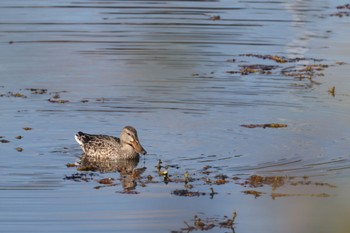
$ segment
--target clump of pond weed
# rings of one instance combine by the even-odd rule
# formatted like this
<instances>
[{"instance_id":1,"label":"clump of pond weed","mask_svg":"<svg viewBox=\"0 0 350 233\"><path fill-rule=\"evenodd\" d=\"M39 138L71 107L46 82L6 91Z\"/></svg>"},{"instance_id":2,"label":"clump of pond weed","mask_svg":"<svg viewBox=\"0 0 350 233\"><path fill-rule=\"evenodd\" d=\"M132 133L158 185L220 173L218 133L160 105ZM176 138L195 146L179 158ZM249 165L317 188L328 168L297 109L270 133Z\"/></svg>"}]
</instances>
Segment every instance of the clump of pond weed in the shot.
<instances>
[{"instance_id":1,"label":"clump of pond weed","mask_svg":"<svg viewBox=\"0 0 350 233\"><path fill-rule=\"evenodd\" d=\"M182 233L186 232L186 233L194 231L207 231L215 228L219 228L230 229L233 233L235 232L235 228L237 213L238 212L234 211L231 217L225 216L221 218L215 217L208 217L200 215L199 214L194 216L194 218L188 221L184 221L185 227L183 227L179 230L171 231L173 233Z\"/></svg>"}]
</instances>

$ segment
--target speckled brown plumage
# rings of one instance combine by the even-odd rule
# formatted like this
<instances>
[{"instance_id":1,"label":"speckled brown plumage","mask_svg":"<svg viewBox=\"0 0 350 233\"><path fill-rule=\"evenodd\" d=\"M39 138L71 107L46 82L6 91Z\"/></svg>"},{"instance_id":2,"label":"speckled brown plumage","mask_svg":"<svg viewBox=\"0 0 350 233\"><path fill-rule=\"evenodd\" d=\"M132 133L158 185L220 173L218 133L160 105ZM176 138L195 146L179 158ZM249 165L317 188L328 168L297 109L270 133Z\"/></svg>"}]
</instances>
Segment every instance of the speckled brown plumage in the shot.
<instances>
[{"instance_id":1,"label":"speckled brown plumage","mask_svg":"<svg viewBox=\"0 0 350 233\"><path fill-rule=\"evenodd\" d=\"M123 128L119 138L115 137L106 135L97 135L78 132L75 136L76 141L78 142L84 152L86 157L90 159L104 161L104 160L123 159L138 159L140 153L145 155L147 153L141 145L138 138L136 129L131 126L127 126Z\"/></svg>"}]
</instances>

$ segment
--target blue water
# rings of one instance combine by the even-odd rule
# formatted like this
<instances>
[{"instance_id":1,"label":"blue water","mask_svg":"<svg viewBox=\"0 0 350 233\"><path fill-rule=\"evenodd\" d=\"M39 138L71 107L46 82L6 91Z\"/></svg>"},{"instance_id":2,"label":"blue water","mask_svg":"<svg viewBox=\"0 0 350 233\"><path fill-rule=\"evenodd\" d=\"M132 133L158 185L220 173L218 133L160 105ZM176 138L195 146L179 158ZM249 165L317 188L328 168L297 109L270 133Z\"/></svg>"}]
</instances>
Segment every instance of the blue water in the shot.
<instances>
[{"instance_id":1,"label":"blue water","mask_svg":"<svg viewBox=\"0 0 350 233\"><path fill-rule=\"evenodd\" d=\"M163 1L0 1L0 95L0 135L10 143L0 143L0 220L3 232L161 232L180 231L187 226L183 222L193 223L195 217L221 219L237 211L235 232L347 232L348 224L345 217L349 212L349 150L350 134L347 128L349 124L350 102L348 78L350 17L330 17L344 1ZM75 168L67 168L66 164L76 162L82 152L74 140L76 131L117 135L126 124L137 128L140 141L149 153L138 162L137 168L146 168L140 179L130 183L130 177L117 173L92 173L89 182L76 182L65 178L80 171ZM337 188L313 185L286 185L275 190L265 186L256 190L266 192L258 199L240 192L251 188L242 187L231 178L237 176L242 179L253 174L269 176L307 176L312 183L321 182L333 185ZM218 193L211 199L209 195L198 197L178 197L171 194L172 190L185 188L182 182L165 184L155 168L160 158L172 177L182 177L186 171L195 178L193 191L210 193L210 186ZM281 75L280 70L292 66L312 65L320 63L329 65L322 76L301 80ZM255 74L244 75L227 73L249 64L263 64L280 66L271 75ZM202 172L205 166L212 166L213 175L224 174L230 177L230 182L224 185L205 185ZM311 58L301 62L280 64L273 61L245 56L241 54L279 55L288 58ZM260 124L281 123L289 126L280 129L242 128L241 124ZM116 180L116 186L97 188L99 178L112 177ZM46 94L34 94L26 88L47 88ZM48 102L57 94L68 103L63 104ZM230 229L216 227L207 232L230 232ZM271 199L273 192L287 194L291 196ZM135 186L132 194L123 193L127 185ZM8 92L25 94L27 98L13 97ZM156 182L143 184L149 174ZM336 89L335 97L331 96L328 91L334 85ZM321 193L328 193L328 198L316 197ZM220 16L220 20L212 20L211 16ZM24 131L25 126L33 129ZM15 139L19 134L24 138Z\"/></svg>"}]
</instances>

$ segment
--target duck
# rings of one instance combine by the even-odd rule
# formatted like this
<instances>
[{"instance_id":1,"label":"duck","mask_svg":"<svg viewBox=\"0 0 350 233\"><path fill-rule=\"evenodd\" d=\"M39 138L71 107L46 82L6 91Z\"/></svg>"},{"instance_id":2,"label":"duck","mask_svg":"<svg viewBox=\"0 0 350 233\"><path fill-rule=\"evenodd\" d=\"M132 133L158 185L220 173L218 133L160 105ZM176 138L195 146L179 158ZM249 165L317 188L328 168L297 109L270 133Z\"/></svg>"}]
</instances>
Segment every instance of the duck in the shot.
<instances>
[{"instance_id":1,"label":"duck","mask_svg":"<svg viewBox=\"0 0 350 233\"><path fill-rule=\"evenodd\" d=\"M147 153L140 143L138 137L137 132L135 128L131 126L125 126L120 134L120 138L112 136L100 134L92 134L84 133L80 131L75 134L75 139L80 146L84 153L85 158L89 158L91 160L97 160L104 161L108 160L131 159L139 159L139 154L146 155Z\"/></svg>"}]
</instances>

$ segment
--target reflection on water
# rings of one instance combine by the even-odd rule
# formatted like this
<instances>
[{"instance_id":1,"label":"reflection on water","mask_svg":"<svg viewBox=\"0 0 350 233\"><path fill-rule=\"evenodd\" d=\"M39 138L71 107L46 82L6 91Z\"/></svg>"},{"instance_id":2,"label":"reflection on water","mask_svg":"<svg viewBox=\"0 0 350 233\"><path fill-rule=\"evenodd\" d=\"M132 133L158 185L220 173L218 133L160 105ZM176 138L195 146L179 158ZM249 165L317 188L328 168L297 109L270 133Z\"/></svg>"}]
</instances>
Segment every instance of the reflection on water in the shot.
<instances>
[{"instance_id":1,"label":"reflection on water","mask_svg":"<svg viewBox=\"0 0 350 233\"><path fill-rule=\"evenodd\" d=\"M10 143L0 143L0 196L4 201L0 213L0 221L5 232L70 231L107 231L162 232L180 228L182 223L196 214L213 217L228 215L237 210L238 231L291 232L320 232L325 229L333 231L336 224L329 216L338 211L348 212L349 207L339 204L347 202L349 166L348 149L350 135L345 126L349 125L349 101L347 79L347 65L337 65L337 61L350 62L345 50L348 46L347 31L350 18L327 17L336 10L334 2L320 0L308 1L86 1L54 0L16 1L5 0L0 2L0 97L1 106L0 123L0 138ZM124 125L135 125L144 136L143 142L150 150L147 156L135 163L95 164L85 161L90 170L98 170L88 182L73 182L63 179L77 172L75 168L67 168L65 164L78 160L80 149L74 144L73 133L83 129L91 132L114 135ZM329 192L330 197L322 200L298 195L273 201L265 197L254 199L241 193L244 188L234 182L233 178L252 175L306 177L314 182L328 182L338 186L335 190L318 190L325 187L292 186L282 187L277 191L293 194ZM195 178L193 191L208 193L211 186L218 194L211 200L208 196L193 198L171 196L171 190L184 188L183 182L153 182L162 180L156 167L160 160L169 167L170 180L181 181L186 171ZM283 70L294 71L308 65L320 65L328 65L324 70L312 70L312 77L306 78L284 75ZM274 55L286 58L308 58L299 62L278 63L272 60L248 56L243 54ZM283 123L289 126L282 129L247 129L241 124ZM275 65L271 73L251 70L243 75L241 67ZM227 175L231 181L224 185L210 184L204 176L213 180L217 176ZM112 178L117 181L113 186L94 189L102 178ZM34 93L25 88L45 88L48 92ZM326 92L333 85L336 89L334 98ZM134 170L146 167L145 173L135 175ZM139 195L127 195L125 190L133 190ZM31 131L24 131L23 127L32 127ZM24 148L22 152L17 152L16 147ZM339 192L339 197L332 194Z\"/></svg>"},{"instance_id":2,"label":"reflection on water","mask_svg":"<svg viewBox=\"0 0 350 233\"><path fill-rule=\"evenodd\" d=\"M82 171L97 171L105 173L108 172L117 172L120 174L120 178L122 182L122 186L125 192L131 191L135 189L137 184L135 175L137 166L139 161L138 159L126 160L115 160L95 159L88 156L82 155L79 168L78 169Z\"/></svg>"}]
</instances>

